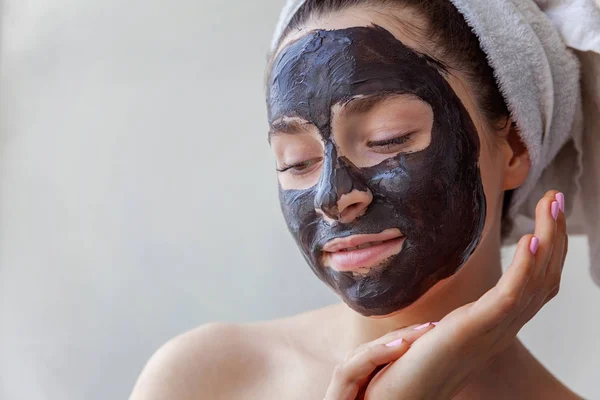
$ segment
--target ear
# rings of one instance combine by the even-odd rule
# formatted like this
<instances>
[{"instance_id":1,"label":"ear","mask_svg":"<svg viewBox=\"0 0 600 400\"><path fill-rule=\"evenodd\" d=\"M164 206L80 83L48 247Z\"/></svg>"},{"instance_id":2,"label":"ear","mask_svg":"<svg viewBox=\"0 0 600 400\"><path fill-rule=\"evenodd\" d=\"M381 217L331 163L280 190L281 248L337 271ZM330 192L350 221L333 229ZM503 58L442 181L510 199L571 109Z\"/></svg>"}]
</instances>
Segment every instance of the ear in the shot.
<instances>
[{"instance_id":1,"label":"ear","mask_svg":"<svg viewBox=\"0 0 600 400\"><path fill-rule=\"evenodd\" d=\"M504 176L503 188L505 191L514 189L518 187L525 181L530 169L530 159L528 151L520 136L519 131L515 123L509 119L507 126L502 134L503 138Z\"/></svg>"}]
</instances>

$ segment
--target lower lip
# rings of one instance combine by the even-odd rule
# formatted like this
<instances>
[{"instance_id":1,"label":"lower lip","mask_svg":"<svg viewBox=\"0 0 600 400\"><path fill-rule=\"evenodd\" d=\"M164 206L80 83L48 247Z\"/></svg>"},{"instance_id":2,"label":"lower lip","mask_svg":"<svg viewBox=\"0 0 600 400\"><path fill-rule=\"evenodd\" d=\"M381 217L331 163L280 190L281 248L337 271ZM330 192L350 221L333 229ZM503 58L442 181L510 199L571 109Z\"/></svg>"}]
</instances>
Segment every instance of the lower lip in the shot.
<instances>
[{"instance_id":1,"label":"lower lip","mask_svg":"<svg viewBox=\"0 0 600 400\"><path fill-rule=\"evenodd\" d=\"M324 264L333 269L339 271L354 271L366 268L372 268L378 265L386 259L399 253L402 247L405 237L401 237L388 240L378 245L356 250L331 252L325 252L324 257Z\"/></svg>"}]
</instances>

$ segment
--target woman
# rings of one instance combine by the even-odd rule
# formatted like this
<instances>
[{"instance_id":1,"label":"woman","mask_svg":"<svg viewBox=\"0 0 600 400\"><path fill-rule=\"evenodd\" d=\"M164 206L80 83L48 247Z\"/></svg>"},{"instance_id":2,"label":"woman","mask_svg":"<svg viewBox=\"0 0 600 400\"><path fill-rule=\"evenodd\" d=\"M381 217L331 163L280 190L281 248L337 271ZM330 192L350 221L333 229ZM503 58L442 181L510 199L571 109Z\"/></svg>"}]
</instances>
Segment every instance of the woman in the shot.
<instances>
[{"instance_id":1,"label":"woman","mask_svg":"<svg viewBox=\"0 0 600 400\"><path fill-rule=\"evenodd\" d=\"M523 347L515 334L558 292L567 246L564 194L552 189L539 199L535 212L535 231L520 238L511 266L502 274L500 260L501 239L510 227L511 196L530 179L536 161L504 99L478 40L454 5L447 0L310 0L302 2L277 39L268 65L267 100L270 127L269 140L275 155L282 208L289 229L315 274L342 298L343 303L279 320L246 325L208 324L168 342L151 358L134 389L131 399L422 399L579 399L554 377Z\"/></svg>"}]
</instances>

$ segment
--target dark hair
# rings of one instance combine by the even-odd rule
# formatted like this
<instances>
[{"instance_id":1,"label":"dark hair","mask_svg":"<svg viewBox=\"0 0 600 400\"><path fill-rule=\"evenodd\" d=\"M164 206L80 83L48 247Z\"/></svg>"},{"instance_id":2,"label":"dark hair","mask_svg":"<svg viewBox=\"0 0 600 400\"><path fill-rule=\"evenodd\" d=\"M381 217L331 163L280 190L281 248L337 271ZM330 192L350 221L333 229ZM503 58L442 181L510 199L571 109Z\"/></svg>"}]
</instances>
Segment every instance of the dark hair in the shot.
<instances>
[{"instance_id":1,"label":"dark hair","mask_svg":"<svg viewBox=\"0 0 600 400\"><path fill-rule=\"evenodd\" d=\"M290 33L308 22L311 17L318 17L357 6L387 6L399 8L408 8L415 11L426 19L428 26L426 30L411 25L412 30L417 30L423 39L436 44L436 54L429 54L454 69L462 72L478 90L475 94L477 106L489 123L490 127L496 128L501 121L506 121L510 112L500 91L492 68L489 64L486 55L480 46L479 40L455 6L448 0L306 0L294 15L284 30L276 47L280 45L281 41ZM506 235L512 229L512 223L508 217L508 210L512 195L512 190L506 192L504 196L502 214L502 236Z\"/></svg>"}]
</instances>

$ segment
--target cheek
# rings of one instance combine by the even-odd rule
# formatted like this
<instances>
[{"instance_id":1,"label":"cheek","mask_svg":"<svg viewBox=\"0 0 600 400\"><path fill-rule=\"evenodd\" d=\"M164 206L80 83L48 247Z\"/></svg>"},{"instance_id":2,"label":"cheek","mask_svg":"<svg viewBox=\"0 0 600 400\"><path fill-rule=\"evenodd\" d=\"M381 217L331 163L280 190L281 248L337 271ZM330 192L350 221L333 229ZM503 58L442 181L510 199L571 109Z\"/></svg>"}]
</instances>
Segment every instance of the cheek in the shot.
<instances>
[{"instance_id":1,"label":"cheek","mask_svg":"<svg viewBox=\"0 0 600 400\"><path fill-rule=\"evenodd\" d=\"M301 241L308 239L301 237L310 233L306 231L306 227L310 226L314 227L318 217L315 211L314 204L314 199L315 195L313 190L282 190L280 186L279 193L279 198L282 211L289 230Z\"/></svg>"}]
</instances>

